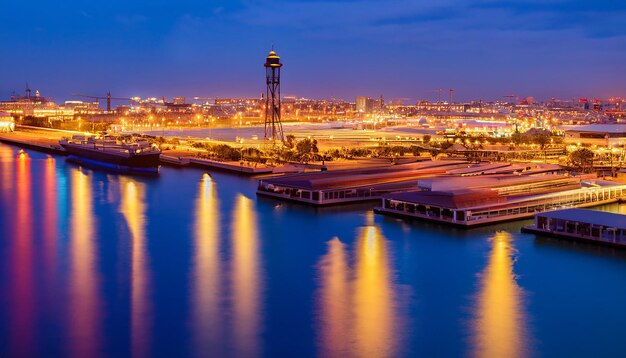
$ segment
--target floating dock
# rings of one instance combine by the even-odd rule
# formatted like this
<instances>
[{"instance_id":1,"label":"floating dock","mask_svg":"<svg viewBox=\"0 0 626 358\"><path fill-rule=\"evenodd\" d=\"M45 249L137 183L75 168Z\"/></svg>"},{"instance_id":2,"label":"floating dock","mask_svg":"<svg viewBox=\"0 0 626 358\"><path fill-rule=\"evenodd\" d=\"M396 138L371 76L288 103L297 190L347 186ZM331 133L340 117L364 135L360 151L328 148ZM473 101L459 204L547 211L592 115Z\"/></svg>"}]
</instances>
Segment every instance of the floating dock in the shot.
<instances>
[{"instance_id":1,"label":"floating dock","mask_svg":"<svg viewBox=\"0 0 626 358\"><path fill-rule=\"evenodd\" d=\"M588 182L574 178L580 182L576 184L566 177L552 176L536 176L525 182L504 182L502 186L479 187L473 188L470 180L465 185L469 188L440 191L417 191L386 194L381 201L381 207L375 208L376 213L439 222L464 227L468 227L520 219L529 218L538 213L565 208L580 207L590 207L626 200L626 185L618 185L612 182Z\"/></svg>"},{"instance_id":2,"label":"floating dock","mask_svg":"<svg viewBox=\"0 0 626 358\"><path fill-rule=\"evenodd\" d=\"M189 158L187 157L178 157L167 155L161 154L160 156L160 160L161 164L170 166L175 167L184 167L189 166L190 162Z\"/></svg>"},{"instance_id":3,"label":"floating dock","mask_svg":"<svg viewBox=\"0 0 626 358\"><path fill-rule=\"evenodd\" d=\"M564 209L536 214L534 220L534 225L522 227L522 232L565 239L599 244L618 247L626 248L626 215L599 211L580 209Z\"/></svg>"}]
</instances>

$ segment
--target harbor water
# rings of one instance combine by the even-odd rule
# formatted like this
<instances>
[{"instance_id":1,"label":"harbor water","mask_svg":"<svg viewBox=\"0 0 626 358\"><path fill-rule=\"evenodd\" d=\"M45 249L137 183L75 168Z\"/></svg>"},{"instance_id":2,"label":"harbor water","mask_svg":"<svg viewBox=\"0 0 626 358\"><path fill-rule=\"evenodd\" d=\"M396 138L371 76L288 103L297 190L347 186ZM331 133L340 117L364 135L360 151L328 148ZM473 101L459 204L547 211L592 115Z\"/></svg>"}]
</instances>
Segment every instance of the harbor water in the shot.
<instances>
[{"instance_id":1,"label":"harbor water","mask_svg":"<svg viewBox=\"0 0 626 358\"><path fill-rule=\"evenodd\" d=\"M402 220L373 214L371 205L317 208L255 197L256 179L198 170L163 168L159 177L126 176L81 167L62 158L0 144L0 357L63 356L90 357L106 356L249 357L263 356L394 357L398 356L449 357L473 356L482 357L625 357L623 334L626 320L626 251L521 234L519 228L529 220L465 230L438 224ZM615 204L601 209L626 213L626 206Z\"/></svg>"}]
</instances>

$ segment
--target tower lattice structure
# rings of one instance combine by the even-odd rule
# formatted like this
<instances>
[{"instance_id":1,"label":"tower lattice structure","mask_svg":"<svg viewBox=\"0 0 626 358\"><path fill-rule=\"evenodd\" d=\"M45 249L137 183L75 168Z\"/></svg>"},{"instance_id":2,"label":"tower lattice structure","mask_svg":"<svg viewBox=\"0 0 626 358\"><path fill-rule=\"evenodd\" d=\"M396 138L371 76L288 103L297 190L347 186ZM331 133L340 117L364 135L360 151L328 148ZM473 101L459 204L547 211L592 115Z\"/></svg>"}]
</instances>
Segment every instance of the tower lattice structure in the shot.
<instances>
[{"instance_id":1,"label":"tower lattice structure","mask_svg":"<svg viewBox=\"0 0 626 358\"><path fill-rule=\"evenodd\" d=\"M278 140L282 142L284 141L284 135L281 120L280 78L281 67L284 65L280 62L280 58L273 49L266 58L264 66L266 70L266 85L265 108L265 140L271 139L274 143Z\"/></svg>"}]
</instances>

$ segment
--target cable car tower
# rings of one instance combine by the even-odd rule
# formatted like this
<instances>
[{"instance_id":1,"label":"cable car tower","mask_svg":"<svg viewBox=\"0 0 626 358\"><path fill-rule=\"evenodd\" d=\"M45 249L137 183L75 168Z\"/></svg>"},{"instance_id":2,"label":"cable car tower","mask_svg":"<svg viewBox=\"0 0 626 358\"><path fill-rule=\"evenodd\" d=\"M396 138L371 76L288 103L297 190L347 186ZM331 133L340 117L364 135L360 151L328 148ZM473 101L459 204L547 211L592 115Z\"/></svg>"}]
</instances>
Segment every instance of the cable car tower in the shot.
<instances>
[{"instance_id":1,"label":"cable car tower","mask_svg":"<svg viewBox=\"0 0 626 358\"><path fill-rule=\"evenodd\" d=\"M265 140L271 139L274 143L278 140L284 143L284 137L281 120L280 78L280 72L282 65L280 62L280 58L272 48L267 57L264 66L266 70L266 86L265 105Z\"/></svg>"}]
</instances>

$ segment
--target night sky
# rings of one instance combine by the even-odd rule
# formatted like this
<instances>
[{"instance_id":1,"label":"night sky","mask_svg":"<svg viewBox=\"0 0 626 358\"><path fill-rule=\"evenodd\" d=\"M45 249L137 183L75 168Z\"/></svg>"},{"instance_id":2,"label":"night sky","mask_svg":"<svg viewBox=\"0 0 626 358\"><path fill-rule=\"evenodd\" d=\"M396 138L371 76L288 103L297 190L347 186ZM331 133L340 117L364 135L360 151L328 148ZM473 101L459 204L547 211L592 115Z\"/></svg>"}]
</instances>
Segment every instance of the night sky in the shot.
<instances>
[{"instance_id":1,"label":"night sky","mask_svg":"<svg viewBox=\"0 0 626 358\"><path fill-rule=\"evenodd\" d=\"M373 0L319 1L315 0L229 1L150 1L92 0L36 1L0 0L0 99L7 100L13 90L23 94L25 83L60 102L75 92L98 95L111 91L114 96L171 97L175 95L191 96L255 96L264 90L262 62L273 43L283 61L283 94L317 98L339 97L354 100L355 95L437 99L436 88L456 88L455 99L499 99L504 95L534 96L539 99L557 98L626 96L626 2L613 0L579 1L505 1L489 0L387 1Z\"/></svg>"}]
</instances>

